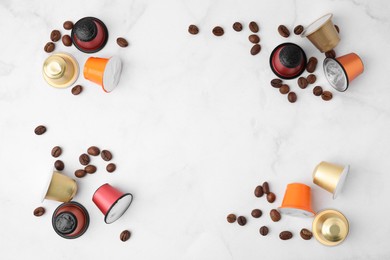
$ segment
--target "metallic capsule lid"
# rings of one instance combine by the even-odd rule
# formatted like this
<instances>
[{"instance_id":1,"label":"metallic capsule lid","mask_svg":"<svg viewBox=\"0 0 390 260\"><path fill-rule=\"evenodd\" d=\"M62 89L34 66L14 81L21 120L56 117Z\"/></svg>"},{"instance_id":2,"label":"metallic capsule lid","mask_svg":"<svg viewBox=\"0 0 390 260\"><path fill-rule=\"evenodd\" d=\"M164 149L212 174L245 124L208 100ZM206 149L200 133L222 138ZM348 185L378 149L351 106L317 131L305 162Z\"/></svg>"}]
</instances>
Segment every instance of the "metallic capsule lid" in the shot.
<instances>
[{"instance_id":1,"label":"metallic capsule lid","mask_svg":"<svg viewBox=\"0 0 390 260\"><path fill-rule=\"evenodd\" d=\"M314 236L321 244L329 246L335 246L339 244L344 241L347 236L349 232L349 224L347 218L340 212L336 210L328 209L329 210L324 210L318 213L313 221L312 228Z\"/></svg>"},{"instance_id":2,"label":"metallic capsule lid","mask_svg":"<svg viewBox=\"0 0 390 260\"><path fill-rule=\"evenodd\" d=\"M77 79L79 74L79 67L77 62L74 57L67 53L55 53L48 57L44 62L42 70L43 70L43 76L46 82L50 85L56 88L64 88L68 87L74 83Z\"/></svg>"}]
</instances>

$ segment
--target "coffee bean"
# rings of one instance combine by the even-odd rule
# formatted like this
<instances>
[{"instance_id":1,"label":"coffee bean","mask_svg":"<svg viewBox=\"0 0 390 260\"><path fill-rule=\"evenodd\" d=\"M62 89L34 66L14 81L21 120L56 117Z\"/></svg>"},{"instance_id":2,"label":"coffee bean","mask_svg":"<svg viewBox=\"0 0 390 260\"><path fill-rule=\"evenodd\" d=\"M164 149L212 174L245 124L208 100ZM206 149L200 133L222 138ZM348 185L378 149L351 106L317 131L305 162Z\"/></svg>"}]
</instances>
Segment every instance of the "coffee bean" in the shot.
<instances>
[{"instance_id":1,"label":"coffee bean","mask_svg":"<svg viewBox=\"0 0 390 260\"><path fill-rule=\"evenodd\" d=\"M276 88L280 88L282 85L282 80L278 78L274 78L276 79L271 80L271 86L275 87Z\"/></svg>"},{"instance_id":2,"label":"coffee bean","mask_svg":"<svg viewBox=\"0 0 390 260\"><path fill-rule=\"evenodd\" d=\"M86 171L82 169L79 169L75 171L75 176L79 178L81 178L85 176L86 176L87 172Z\"/></svg>"},{"instance_id":3,"label":"coffee bean","mask_svg":"<svg viewBox=\"0 0 390 260\"><path fill-rule=\"evenodd\" d=\"M109 163L106 167L106 171L110 173L114 172L116 169L116 165L113 163Z\"/></svg>"},{"instance_id":4,"label":"coffee bean","mask_svg":"<svg viewBox=\"0 0 390 260\"><path fill-rule=\"evenodd\" d=\"M288 240L292 238L293 236L293 234L289 231L284 231L279 234L279 238L282 240Z\"/></svg>"},{"instance_id":5,"label":"coffee bean","mask_svg":"<svg viewBox=\"0 0 390 260\"><path fill-rule=\"evenodd\" d=\"M255 44L260 42L260 37L258 35L254 34L253 34L248 37L248 38L250 42Z\"/></svg>"},{"instance_id":6,"label":"coffee bean","mask_svg":"<svg viewBox=\"0 0 390 260\"><path fill-rule=\"evenodd\" d=\"M291 103L295 103L297 100L297 96L295 92L290 92L288 95L288 101Z\"/></svg>"},{"instance_id":7,"label":"coffee bean","mask_svg":"<svg viewBox=\"0 0 390 260\"><path fill-rule=\"evenodd\" d=\"M37 207L33 212L34 216L38 217L42 216L45 212L45 208L41 207Z\"/></svg>"},{"instance_id":8,"label":"coffee bean","mask_svg":"<svg viewBox=\"0 0 390 260\"><path fill-rule=\"evenodd\" d=\"M260 218L262 215L262 211L259 209L253 209L251 213L252 217L256 218Z\"/></svg>"},{"instance_id":9,"label":"coffee bean","mask_svg":"<svg viewBox=\"0 0 390 260\"><path fill-rule=\"evenodd\" d=\"M87 173L91 174L95 173L97 169L96 166L92 165L87 165L84 169Z\"/></svg>"},{"instance_id":10,"label":"coffee bean","mask_svg":"<svg viewBox=\"0 0 390 260\"><path fill-rule=\"evenodd\" d=\"M301 89L305 89L308 85L308 83L307 79L303 77L299 77L298 81L298 85Z\"/></svg>"},{"instance_id":11,"label":"coffee bean","mask_svg":"<svg viewBox=\"0 0 390 260\"><path fill-rule=\"evenodd\" d=\"M68 47L72 45L72 40L70 36L68 35L64 35L62 38L62 43L66 46Z\"/></svg>"},{"instance_id":12,"label":"coffee bean","mask_svg":"<svg viewBox=\"0 0 390 260\"><path fill-rule=\"evenodd\" d=\"M58 160L56 160L54 164L54 166L56 170L61 171L63 170L65 166L63 162L64 161Z\"/></svg>"},{"instance_id":13,"label":"coffee bean","mask_svg":"<svg viewBox=\"0 0 390 260\"><path fill-rule=\"evenodd\" d=\"M90 158L88 154L83 153L83 155L82 153L79 157L79 162L83 165L85 166L89 164L90 160Z\"/></svg>"},{"instance_id":14,"label":"coffee bean","mask_svg":"<svg viewBox=\"0 0 390 260\"><path fill-rule=\"evenodd\" d=\"M235 22L232 27L233 27L234 30L238 32L242 31L243 27L241 23L239 22Z\"/></svg>"},{"instance_id":15,"label":"coffee bean","mask_svg":"<svg viewBox=\"0 0 390 260\"><path fill-rule=\"evenodd\" d=\"M53 52L55 48L55 44L52 42L48 42L44 47L44 51L48 53L49 53Z\"/></svg>"},{"instance_id":16,"label":"coffee bean","mask_svg":"<svg viewBox=\"0 0 390 260\"><path fill-rule=\"evenodd\" d=\"M222 27L218 26L217 26L213 28L212 33L216 36L222 36L224 33L224 31Z\"/></svg>"},{"instance_id":17,"label":"coffee bean","mask_svg":"<svg viewBox=\"0 0 390 260\"><path fill-rule=\"evenodd\" d=\"M199 28L195 25L191 24L190 26L189 24L188 31L189 33L193 35L195 35L199 33Z\"/></svg>"},{"instance_id":18,"label":"coffee bean","mask_svg":"<svg viewBox=\"0 0 390 260\"><path fill-rule=\"evenodd\" d=\"M47 129L46 128L45 126L41 125L40 125L36 127L34 131L36 135L41 135L45 133Z\"/></svg>"},{"instance_id":19,"label":"coffee bean","mask_svg":"<svg viewBox=\"0 0 390 260\"><path fill-rule=\"evenodd\" d=\"M259 231L262 236L266 236L267 235L269 231L268 227L264 226L262 226L259 230Z\"/></svg>"},{"instance_id":20,"label":"coffee bean","mask_svg":"<svg viewBox=\"0 0 390 260\"><path fill-rule=\"evenodd\" d=\"M270 218L271 218L273 222L277 222L280 221L281 217L281 214L276 209L272 209L270 212Z\"/></svg>"},{"instance_id":21,"label":"coffee bean","mask_svg":"<svg viewBox=\"0 0 390 260\"><path fill-rule=\"evenodd\" d=\"M304 28L302 25L297 25L294 29L294 34L299 35L303 32Z\"/></svg>"},{"instance_id":22,"label":"coffee bean","mask_svg":"<svg viewBox=\"0 0 390 260\"><path fill-rule=\"evenodd\" d=\"M268 182L264 182L262 185L263 190L265 194L269 194L270 192L270 190Z\"/></svg>"},{"instance_id":23,"label":"coffee bean","mask_svg":"<svg viewBox=\"0 0 390 260\"><path fill-rule=\"evenodd\" d=\"M338 33L340 33L340 30L338 26L336 25L334 25L335 28Z\"/></svg>"},{"instance_id":24,"label":"coffee bean","mask_svg":"<svg viewBox=\"0 0 390 260\"><path fill-rule=\"evenodd\" d=\"M289 93L290 89L290 88L287 84L283 84L279 89L279 91L281 94L285 94Z\"/></svg>"},{"instance_id":25,"label":"coffee bean","mask_svg":"<svg viewBox=\"0 0 390 260\"><path fill-rule=\"evenodd\" d=\"M261 186L257 186L255 189L254 193L256 197L262 197L264 193L263 191L263 187Z\"/></svg>"},{"instance_id":26,"label":"coffee bean","mask_svg":"<svg viewBox=\"0 0 390 260\"><path fill-rule=\"evenodd\" d=\"M309 84L312 84L316 82L316 76L313 74L309 74L306 79Z\"/></svg>"},{"instance_id":27,"label":"coffee bean","mask_svg":"<svg viewBox=\"0 0 390 260\"><path fill-rule=\"evenodd\" d=\"M311 59L310 57L306 66L306 70L310 73L313 73L315 70L318 62L317 58L313 57L311 57Z\"/></svg>"},{"instance_id":28,"label":"coffee bean","mask_svg":"<svg viewBox=\"0 0 390 260\"><path fill-rule=\"evenodd\" d=\"M77 85L75 86L71 89L71 93L74 95L78 95L82 92L83 88L81 85Z\"/></svg>"},{"instance_id":29,"label":"coffee bean","mask_svg":"<svg viewBox=\"0 0 390 260\"><path fill-rule=\"evenodd\" d=\"M65 21L63 24L63 28L67 30L71 30L73 27L73 22L69 21Z\"/></svg>"},{"instance_id":30,"label":"coffee bean","mask_svg":"<svg viewBox=\"0 0 390 260\"><path fill-rule=\"evenodd\" d=\"M235 214L229 214L227 217L227 221L230 223L234 223L236 220L237 219Z\"/></svg>"},{"instance_id":31,"label":"coffee bean","mask_svg":"<svg viewBox=\"0 0 390 260\"><path fill-rule=\"evenodd\" d=\"M126 230L125 230L121 232L120 236L120 240L123 242L127 241L130 237L131 235L130 231Z\"/></svg>"},{"instance_id":32,"label":"coffee bean","mask_svg":"<svg viewBox=\"0 0 390 260\"><path fill-rule=\"evenodd\" d=\"M110 152L107 150L102 150L101 155L102 159L105 161L110 161L112 159L112 155L111 152Z\"/></svg>"},{"instance_id":33,"label":"coffee bean","mask_svg":"<svg viewBox=\"0 0 390 260\"><path fill-rule=\"evenodd\" d=\"M56 147L53 147L51 151L51 155L56 158L60 156L62 153L62 149L58 146L54 146Z\"/></svg>"},{"instance_id":34,"label":"coffee bean","mask_svg":"<svg viewBox=\"0 0 390 260\"><path fill-rule=\"evenodd\" d=\"M276 196L273 192L269 192L267 195L267 200L269 203L273 203L275 201L276 197Z\"/></svg>"},{"instance_id":35,"label":"coffee bean","mask_svg":"<svg viewBox=\"0 0 390 260\"><path fill-rule=\"evenodd\" d=\"M312 238L313 234L310 230L303 228L300 232L300 236L305 240L310 240Z\"/></svg>"},{"instance_id":36,"label":"coffee bean","mask_svg":"<svg viewBox=\"0 0 390 260\"><path fill-rule=\"evenodd\" d=\"M124 48L128 46L128 42L125 38L121 37L118 37L116 41L117 41L117 43L120 47Z\"/></svg>"},{"instance_id":37,"label":"coffee bean","mask_svg":"<svg viewBox=\"0 0 390 260\"><path fill-rule=\"evenodd\" d=\"M322 87L318 86L317 86L313 89L313 93L315 96L319 96L322 95L323 91Z\"/></svg>"},{"instance_id":38,"label":"coffee bean","mask_svg":"<svg viewBox=\"0 0 390 260\"><path fill-rule=\"evenodd\" d=\"M247 222L246 218L243 216L239 216L237 219L237 221L240 226L244 226Z\"/></svg>"},{"instance_id":39,"label":"coffee bean","mask_svg":"<svg viewBox=\"0 0 390 260\"><path fill-rule=\"evenodd\" d=\"M254 44L250 51L250 53L253 55L257 55L261 50L261 46L258 44Z\"/></svg>"},{"instance_id":40,"label":"coffee bean","mask_svg":"<svg viewBox=\"0 0 390 260\"><path fill-rule=\"evenodd\" d=\"M89 155L96 156L100 154L100 150L99 148L95 146L92 146L88 148L87 152Z\"/></svg>"},{"instance_id":41,"label":"coffee bean","mask_svg":"<svg viewBox=\"0 0 390 260\"><path fill-rule=\"evenodd\" d=\"M324 101L328 101L332 99L333 96L331 92L329 91L323 91L322 95L321 96Z\"/></svg>"},{"instance_id":42,"label":"coffee bean","mask_svg":"<svg viewBox=\"0 0 390 260\"><path fill-rule=\"evenodd\" d=\"M61 34L59 30L53 30L50 35L50 37L51 41L56 42L61 39Z\"/></svg>"},{"instance_id":43,"label":"coffee bean","mask_svg":"<svg viewBox=\"0 0 390 260\"><path fill-rule=\"evenodd\" d=\"M283 25L279 25L278 30L278 31L281 36L286 38L290 36L290 33L287 27Z\"/></svg>"},{"instance_id":44,"label":"coffee bean","mask_svg":"<svg viewBox=\"0 0 390 260\"><path fill-rule=\"evenodd\" d=\"M250 31L253 31L251 32L255 33L259 32L259 28L258 24L254 21L252 21L249 23L249 27Z\"/></svg>"},{"instance_id":45,"label":"coffee bean","mask_svg":"<svg viewBox=\"0 0 390 260\"><path fill-rule=\"evenodd\" d=\"M325 56L328 58L335 58L336 56L336 52L334 50L330 50L330 51L325 52Z\"/></svg>"}]
</instances>

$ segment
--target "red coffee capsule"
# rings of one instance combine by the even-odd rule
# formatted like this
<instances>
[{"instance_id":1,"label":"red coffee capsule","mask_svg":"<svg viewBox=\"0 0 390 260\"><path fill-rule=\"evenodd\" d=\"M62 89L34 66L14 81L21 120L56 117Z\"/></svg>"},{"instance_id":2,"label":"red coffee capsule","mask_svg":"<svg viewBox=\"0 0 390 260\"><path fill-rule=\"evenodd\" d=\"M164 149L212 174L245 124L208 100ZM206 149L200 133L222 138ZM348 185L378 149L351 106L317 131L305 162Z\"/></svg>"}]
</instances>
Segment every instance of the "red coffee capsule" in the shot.
<instances>
[{"instance_id":1,"label":"red coffee capsule","mask_svg":"<svg viewBox=\"0 0 390 260\"><path fill-rule=\"evenodd\" d=\"M94 17L84 17L75 23L71 33L71 36L73 43L76 47L76 48L85 53L93 53L97 52L103 48L106 44L108 39L108 32L107 28L104 23L100 20Z\"/></svg>"}]
</instances>

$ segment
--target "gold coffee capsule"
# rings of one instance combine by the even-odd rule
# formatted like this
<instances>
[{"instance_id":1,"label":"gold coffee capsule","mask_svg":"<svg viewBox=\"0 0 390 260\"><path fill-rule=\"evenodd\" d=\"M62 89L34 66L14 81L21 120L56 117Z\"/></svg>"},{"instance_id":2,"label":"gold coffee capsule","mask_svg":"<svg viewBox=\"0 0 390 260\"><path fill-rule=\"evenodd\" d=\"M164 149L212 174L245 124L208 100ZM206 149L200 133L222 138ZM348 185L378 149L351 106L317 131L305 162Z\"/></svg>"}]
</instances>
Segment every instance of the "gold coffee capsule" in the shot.
<instances>
[{"instance_id":1,"label":"gold coffee capsule","mask_svg":"<svg viewBox=\"0 0 390 260\"><path fill-rule=\"evenodd\" d=\"M339 244L344 241L348 234L349 230L349 225L348 221L344 215L340 212L336 210L332 210L328 209L330 210L325 210L318 213L313 221L312 229L315 238L322 244L329 246L335 246Z\"/></svg>"},{"instance_id":2,"label":"gold coffee capsule","mask_svg":"<svg viewBox=\"0 0 390 260\"><path fill-rule=\"evenodd\" d=\"M43 76L46 82L50 85L56 88L64 88L68 87L74 83L78 77L79 73L79 67L77 62L74 57L69 54L65 53L57 53L48 57L45 61L43 65Z\"/></svg>"},{"instance_id":3,"label":"gold coffee capsule","mask_svg":"<svg viewBox=\"0 0 390 260\"><path fill-rule=\"evenodd\" d=\"M333 194L333 199L335 199L341 191L345 181L347 175L349 171L349 165L343 166L327 162L322 162L317 165L313 172L313 183L328 191Z\"/></svg>"},{"instance_id":4,"label":"gold coffee capsule","mask_svg":"<svg viewBox=\"0 0 390 260\"><path fill-rule=\"evenodd\" d=\"M75 180L67 176L56 171L53 171L49 183L42 201L45 199L58 201L63 202L69 202L75 195L77 191L77 184Z\"/></svg>"}]
</instances>

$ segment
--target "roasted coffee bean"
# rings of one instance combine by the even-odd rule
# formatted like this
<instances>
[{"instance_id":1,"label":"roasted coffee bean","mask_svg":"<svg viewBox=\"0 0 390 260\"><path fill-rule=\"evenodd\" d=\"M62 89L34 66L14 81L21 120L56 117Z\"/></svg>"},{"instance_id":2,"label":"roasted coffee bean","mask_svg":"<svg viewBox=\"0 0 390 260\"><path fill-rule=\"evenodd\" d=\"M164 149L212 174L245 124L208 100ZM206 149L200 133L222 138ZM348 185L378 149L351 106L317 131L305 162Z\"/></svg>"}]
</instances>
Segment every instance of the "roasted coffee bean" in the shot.
<instances>
[{"instance_id":1,"label":"roasted coffee bean","mask_svg":"<svg viewBox=\"0 0 390 260\"><path fill-rule=\"evenodd\" d=\"M294 29L294 34L299 35L303 32L304 28L302 25L297 25Z\"/></svg>"},{"instance_id":2,"label":"roasted coffee bean","mask_svg":"<svg viewBox=\"0 0 390 260\"><path fill-rule=\"evenodd\" d=\"M83 155L82 153L79 157L79 162L83 165L85 166L89 164L90 160L90 158L88 154L83 153Z\"/></svg>"},{"instance_id":3,"label":"roasted coffee bean","mask_svg":"<svg viewBox=\"0 0 390 260\"><path fill-rule=\"evenodd\" d=\"M123 242L127 241L130 237L131 235L130 231L126 230L125 230L121 232L120 236L120 240Z\"/></svg>"},{"instance_id":4,"label":"roasted coffee bean","mask_svg":"<svg viewBox=\"0 0 390 260\"><path fill-rule=\"evenodd\" d=\"M87 173L91 174L95 173L97 169L96 166L92 165L87 165L84 169Z\"/></svg>"},{"instance_id":5,"label":"roasted coffee bean","mask_svg":"<svg viewBox=\"0 0 390 260\"><path fill-rule=\"evenodd\" d=\"M69 21L65 21L63 25L63 28L67 30L71 30L73 27L73 22Z\"/></svg>"},{"instance_id":6,"label":"roasted coffee bean","mask_svg":"<svg viewBox=\"0 0 390 260\"><path fill-rule=\"evenodd\" d=\"M125 38L121 37L118 37L116 41L119 46L123 48L127 47L128 46L128 42Z\"/></svg>"},{"instance_id":7,"label":"roasted coffee bean","mask_svg":"<svg viewBox=\"0 0 390 260\"><path fill-rule=\"evenodd\" d=\"M288 95L288 101L291 103L295 103L297 100L297 96L295 92L290 92Z\"/></svg>"},{"instance_id":8,"label":"roasted coffee bean","mask_svg":"<svg viewBox=\"0 0 390 260\"><path fill-rule=\"evenodd\" d=\"M63 162L64 161L58 160L56 160L54 164L54 166L56 170L61 171L63 170L65 166Z\"/></svg>"},{"instance_id":9,"label":"roasted coffee bean","mask_svg":"<svg viewBox=\"0 0 390 260\"><path fill-rule=\"evenodd\" d=\"M316 96L321 96L323 92L323 91L322 87L318 86L317 85L314 89L313 87L313 94Z\"/></svg>"},{"instance_id":10,"label":"roasted coffee bean","mask_svg":"<svg viewBox=\"0 0 390 260\"><path fill-rule=\"evenodd\" d=\"M279 89L279 91L281 94L285 94L289 93L290 89L290 88L287 84L283 84Z\"/></svg>"},{"instance_id":11,"label":"roasted coffee bean","mask_svg":"<svg viewBox=\"0 0 390 260\"><path fill-rule=\"evenodd\" d=\"M312 238L313 234L310 230L303 228L300 232L300 236L305 240L310 240Z\"/></svg>"},{"instance_id":12,"label":"roasted coffee bean","mask_svg":"<svg viewBox=\"0 0 390 260\"><path fill-rule=\"evenodd\" d=\"M50 37L51 41L56 42L61 39L61 34L59 30L53 30L50 35Z\"/></svg>"},{"instance_id":13,"label":"roasted coffee bean","mask_svg":"<svg viewBox=\"0 0 390 260\"><path fill-rule=\"evenodd\" d=\"M281 214L276 209L272 209L270 212L270 218L271 218L273 222L277 222L280 221L281 217Z\"/></svg>"},{"instance_id":14,"label":"roasted coffee bean","mask_svg":"<svg viewBox=\"0 0 390 260\"><path fill-rule=\"evenodd\" d=\"M276 196L273 192L269 192L267 195L267 200L269 203L273 203L275 201L276 197Z\"/></svg>"},{"instance_id":15,"label":"roasted coffee bean","mask_svg":"<svg viewBox=\"0 0 390 260\"><path fill-rule=\"evenodd\" d=\"M258 35L254 34L253 34L248 37L248 38L250 42L255 44L260 42L260 37Z\"/></svg>"},{"instance_id":16,"label":"roasted coffee bean","mask_svg":"<svg viewBox=\"0 0 390 260\"><path fill-rule=\"evenodd\" d=\"M56 147L53 147L51 151L51 155L56 158L60 156L62 153L62 149L58 146L54 146Z\"/></svg>"},{"instance_id":17,"label":"roasted coffee bean","mask_svg":"<svg viewBox=\"0 0 390 260\"><path fill-rule=\"evenodd\" d=\"M279 234L279 238L282 240L288 240L292 238L293 236L293 234L289 231L284 231Z\"/></svg>"},{"instance_id":18,"label":"roasted coffee bean","mask_svg":"<svg viewBox=\"0 0 390 260\"><path fill-rule=\"evenodd\" d=\"M308 83L307 79L303 77L299 77L298 81L298 85L301 89L305 89L308 85Z\"/></svg>"},{"instance_id":19,"label":"roasted coffee bean","mask_svg":"<svg viewBox=\"0 0 390 260\"><path fill-rule=\"evenodd\" d=\"M253 209L251 213L252 217L256 218L260 218L262 215L262 211L259 209Z\"/></svg>"},{"instance_id":20,"label":"roasted coffee bean","mask_svg":"<svg viewBox=\"0 0 390 260\"><path fill-rule=\"evenodd\" d=\"M334 25L335 28L338 33L340 33L340 30L338 26L336 25Z\"/></svg>"},{"instance_id":21,"label":"roasted coffee bean","mask_svg":"<svg viewBox=\"0 0 390 260\"><path fill-rule=\"evenodd\" d=\"M330 51L325 52L325 56L328 58L335 58L336 56L336 52L334 50L330 50Z\"/></svg>"},{"instance_id":22,"label":"roasted coffee bean","mask_svg":"<svg viewBox=\"0 0 390 260\"><path fill-rule=\"evenodd\" d=\"M77 169L79 170L76 170L74 174L75 174L76 177L81 178L85 176L86 176L87 172L86 171L82 169Z\"/></svg>"},{"instance_id":23,"label":"roasted coffee bean","mask_svg":"<svg viewBox=\"0 0 390 260\"><path fill-rule=\"evenodd\" d=\"M62 43L66 46L68 47L72 45L72 40L70 36L68 35L64 35L62 38Z\"/></svg>"},{"instance_id":24,"label":"roasted coffee bean","mask_svg":"<svg viewBox=\"0 0 390 260\"><path fill-rule=\"evenodd\" d=\"M38 217L42 216L45 212L45 208L41 207L37 207L33 212L34 216Z\"/></svg>"},{"instance_id":25,"label":"roasted coffee bean","mask_svg":"<svg viewBox=\"0 0 390 260\"><path fill-rule=\"evenodd\" d=\"M252 21L249 23L249 27L250 31L253 31L251 32L255 33L259 32L259 28L258 24L254 21Z\"/></svg>"},{"instance_id":26,"label":"roasted coffee bean","mask_svg":"<svg viewBox=\"0 0 390 260\"><path fill-rule=\"evenodd\" d=\"M47 129L46 128L45 126L41 125L40 125L36 127L34 131L36 135L41 135L45 133Z\"/></svg>"},{"instance_id":27,"label":"roasted coffee bean","mask_svg":"<svg viewBox=\"0 0 390 260\"><path fill-rule=\"evenodd\" d=\"M100 150L99 148L95 146L92 146L88 148L87 152L89 155L96 156L100 154Z\"/></svg>"},{"instance_id":28,"label":"roasted coffee bean","mask_svg":"<svg viewBox=\"0 0 390 260\"><path fill-rule=\"evenodd\" d=\"M275 87L276 88L280 88L282 85L282 80L278 78L274 78L276 79L271 80L271 86Z\"/></svg>"},{"instance_id":29,"label":"roasted coffee bean","mask_svg":"<svg viewBox=\"0 0 390 260\"><path fill-rule=\"evenodd\" d=\"M107 150L102 150L101 155L102 159L105 161L110 161L112 159L112 155L111 152L110 152Z\"/></svg>"},{"instance_id":30,"label":"roasted coffee bean","mask_svg":"<svg viewBox=\"0 0 390 260\"><path fill-rule=\"evenodd\" d=\"M222 27L218 26L217 26L213 28L212 33L216 36L222 36L224 33L224 31Z\"/></svg>"},{"instance_id":31,"label":"roasted coffee bean","mask_svg":"<svg viewBox=\"0 0 390 260\"><path fill-rule=\"evenodd\" d=\"M283 25L279 25L278 30L278 31L281 36L286 38L290 36L290 32L287 27Z\"/></svg>"},{"instance_id":32,"label":"roasted coffee bean","mask_svg":"<svg viewBox=\"0 0 390 260\"><path fill-rule=\"evenodd\" d=\"M257 55L261 50L261 46L258 44L254 44L250 51L250 53L253 55Z\"/></svg>"},{"instance_id":33,"label":"roasted coffee bean","mask_svg":"<svg viewBox=\"0 0 390 260\"><path fill-rule=\"evenodd\" d=\"M264 226L262 226L259 230L259 231L262 236L266 236L267 235L269 231L268 227Z\"/></svg>"},{"instance_id":34,"label":"roasted coffee bean","mask_svg":"<svg viewBox=\"0 0 390 260\"><path fill-rule=\"evenodd\" d=\"M44 51L48 53L49 53L53 52L55 48L55 44L52 42L48 42L44 47Z\"/></svg>"},{"instance_id":35,"label":"roasted coffee bean","mask_svg":"<svg viewBox=\"0 0 390 260\"><path fill-rule=\"evenodd\" d=\"M191 24L190 26L189 24L188 31L189 33L193 35L195 35L199 33L199 28L195 25Z\"/></svg>"},{"instance_id":36,"label":"roasted coffee bean","mask_svg":"<svg viewBox=\"0 0 390 260\"><path fill-rule=\"evenodd\" d=\"M257 186L255 189L254 193L256 197L262 197L264 193L263 191L263 187L261 186Z\"/></svg>"},{"instance_id":37,"label":"roasted coffee bean","mask_svg":"<svg viewBox=\"0 0 390 260\"><path fill-rule=\"evenodd\" d=\"M238 32L242 31L243 27L241 23L239 22L235 22L232 27L233 27L234 30Z\"/></svg>"},{"instance_id":38,"label":"roasted coffee bean","mask_svg":"<svg viewBox=\"0 0 390 260\"><path fill-rule=\"evenodd\" d=\"M246 225L247 221L245 217L243 216L239 216L237 219L238 224L241 226L242 226Z\"/></svg>"},{"instance_id":39,"label":"roasted coffee bean","mask_svg":"<svg viewBox=\"0 0 390 260\"><path fill-rule=\"evenodd\" d=\"M322 95L321 96L324 101L328 101L332 99L333 96L331 92L329 91L323 91Z\"/></svg>"},{"instance_id":40,"label":"roasted coffee bean","mask_svg":"<svg viewBox=\"0 0 390 260\"><path fill-rule=\"evenodd\" d=\"M306 70L310 73L313 73L315 70L318 62L317 58L313 57L311 57L311 59L310 57L306 66Z\"/></svg>"},{"instance_id":41,"label":"roasted coffee bean","mask_svg":"<svg viewBox=\"0 0 390 260\"><path fill-rule=\"evenodd\" d=\"M316 76L313 74L309 74L306 79L309 84L312 84L316 82Z\"/></svg>"},{"instance_id":42,"label":"roasted coffee bean","mask_svg":"<svg viewBox=\"0 0 390 260\"><path fill-rule=\"evenodd\" d=\"M81 85L77 85L75 86L71 89L71 93L74 95L78 95L82 92L83 88Z\"/></svg>"},{"instance_id":43,"label":"roasted coffee bean","mask_svg":"<svg viewBox=\"0 0 390 260\"><path fill-rule=\"evenodd\" d=\"M265 194L269 194L270 192L270 190L268 182L264 182L262 185L263 190Z\"/></svg>"},{"instance_id":44,"label":"roasted coffee bean","mask_svg":"<svg viewBox=\"0 0 390 260\"><path fill-rule=\"evenodd\" d=\"M227 221L230 223L234 223L235 222L237 218L235 214L229 214L227 217Z\"/></svg>"},{"instance_id":45,"label":"roasted coffee bean","mask_svg":"<svg viewBox=\"0 0 390 260\"><path fill-rule=\"evenodd\" d=\"M109 163L106 167L106 171L110 173L114 172L116 169L116 165L113 163Z\"/></svg>"}]
</instances>

